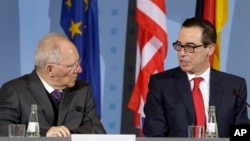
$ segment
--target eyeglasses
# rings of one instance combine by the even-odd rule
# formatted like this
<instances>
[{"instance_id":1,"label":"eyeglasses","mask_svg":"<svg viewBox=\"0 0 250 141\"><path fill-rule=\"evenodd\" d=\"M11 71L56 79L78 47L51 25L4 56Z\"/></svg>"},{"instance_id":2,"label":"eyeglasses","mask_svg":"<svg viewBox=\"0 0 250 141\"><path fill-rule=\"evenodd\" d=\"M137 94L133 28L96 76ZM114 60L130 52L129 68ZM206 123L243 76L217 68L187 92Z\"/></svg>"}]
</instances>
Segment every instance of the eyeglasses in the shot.
<instances>
[{"instance_id":1,"label":"eyeglasses","mask_svg":"<svg viewBox=\"0 0 250 141\"><path fill-rule=\"evenodd\" d=\"M81 57L77 62L72 65L69 65L57 63L50 63L53 64L64 66L69 69L73 70L77 70L75 69L79 66L77 65L80 65L81 61Z\"/></svg>"},{"instance_id":2,"label":"eyeglasses","mask_svg":"<svg viewBox=\"0 0 250 141\"><path fill-rule=\"evenodd\" d=\"M179 42L177 41L172 44L174 49L177 51L181 51L182 48L184 48L184 51L189 53L193 53L195 48L201 47L205 45L191 45L189 44L183 45Z\"/></svg>"}]
</instances>

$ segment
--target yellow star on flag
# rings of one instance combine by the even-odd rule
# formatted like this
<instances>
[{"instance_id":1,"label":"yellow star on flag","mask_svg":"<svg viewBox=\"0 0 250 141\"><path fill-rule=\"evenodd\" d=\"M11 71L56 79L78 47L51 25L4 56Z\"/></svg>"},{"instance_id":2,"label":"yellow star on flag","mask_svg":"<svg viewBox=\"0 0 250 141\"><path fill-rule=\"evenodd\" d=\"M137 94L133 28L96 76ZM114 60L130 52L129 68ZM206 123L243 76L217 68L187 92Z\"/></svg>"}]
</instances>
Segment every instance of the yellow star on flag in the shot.
<instances>
[{"instance_id":1,"label":"yellow star on flag","mask_svg":"<svg viewBox=\"0 0 250 141\"><path fill-rule=\"evenodd\" d=\"M66 0L65 5L69 6L67 7L72 7L71 0Z\"/></svg>"},{"instance_id":2,"label":"yellow star on flag","mask_svg":"<svg viewBox=\"0 0 250 141\"><path fill-rule=\"evenodd\" d=\"M82 22L75 23L72 19L71 21L71 25L69 29L69 30L71 33L71 38L74 38L75 34L79 34L82 35L82 33L80 29L80 27L82 23Z\"/></svg>"}]
</instances>

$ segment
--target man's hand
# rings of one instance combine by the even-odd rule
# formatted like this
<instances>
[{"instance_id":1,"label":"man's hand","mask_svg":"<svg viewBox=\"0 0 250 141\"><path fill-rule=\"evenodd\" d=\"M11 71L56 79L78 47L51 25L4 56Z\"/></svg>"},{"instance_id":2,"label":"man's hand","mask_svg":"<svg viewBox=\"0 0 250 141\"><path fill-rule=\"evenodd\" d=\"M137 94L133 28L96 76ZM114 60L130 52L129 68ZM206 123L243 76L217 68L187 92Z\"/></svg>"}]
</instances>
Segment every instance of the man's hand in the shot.
<instances>
[{"instance_id":1,"label":"man's hand","mask_svg":"<svg viewBox=\"0 0 250 141\"><path fill-rule=\"evenodd\" d=\"M71 133L70 135L70 132L68 128L64 126L62 126L54 127L56 126L52 127L47 131L46 136L47 137L70 137Z\"/></svg>"}]
</instances>

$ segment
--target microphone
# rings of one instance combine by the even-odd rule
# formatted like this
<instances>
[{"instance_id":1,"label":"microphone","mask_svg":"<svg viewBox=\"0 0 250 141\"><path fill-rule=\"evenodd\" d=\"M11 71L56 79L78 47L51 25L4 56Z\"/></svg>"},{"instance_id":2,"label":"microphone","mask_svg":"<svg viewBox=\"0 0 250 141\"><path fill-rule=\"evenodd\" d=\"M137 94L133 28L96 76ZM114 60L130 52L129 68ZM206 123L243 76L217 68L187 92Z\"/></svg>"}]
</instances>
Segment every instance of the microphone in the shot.
<instances>
[{"instance_id":1,"label":"microphone","mask_svg":"<svg viewBox=\"0 0 250 141\"><path fill-rule=\"evenodd\" d=\"M240 92L234 89L233 92L233 94L237 97L239 97L250 109L250 106L248 102L240 95Z\"/></svg>"}]
</instances>

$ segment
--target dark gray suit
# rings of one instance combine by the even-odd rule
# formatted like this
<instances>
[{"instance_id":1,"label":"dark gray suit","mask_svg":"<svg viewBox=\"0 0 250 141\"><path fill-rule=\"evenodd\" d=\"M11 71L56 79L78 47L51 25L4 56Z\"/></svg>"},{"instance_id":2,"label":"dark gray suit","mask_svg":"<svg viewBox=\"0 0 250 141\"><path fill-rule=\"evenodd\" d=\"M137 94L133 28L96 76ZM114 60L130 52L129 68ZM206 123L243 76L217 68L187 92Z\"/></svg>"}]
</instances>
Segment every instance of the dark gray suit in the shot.
<instances>
[{"instance_id":1,"label":"dark gray suit","mask_svg":"<svg viewBox=\"0 0 250 141\"><path fill-rule=\"evenodd\" d=\"M186 72L184 72L178 67L173 69L172 69L152 76L149 83L149 91L144 109L146 117L145 119L143 131L146 136L155 136L178 137L187 137L188 133L187 126L195 123L195 113L193 101L191 91L191 87ZM247 93L246 82L243 78L233 75L226 73L221 72L211 69L210 78L210 92L209 105L215 105L216 109L219 137L229 137L230 125L237 124L249 124L249 120L247 114L247 107L245 103L234 95L234 91L238 91L243 98L247 98Z\"/></svg>"},{"instance_id":2,"label":"dark gray suit","mask_svg":"<svg viewBox=\"0 0 250 141\"><path fill-rule=\"evenodd\" d=\"M59 107L58 117L55 117L52 105L46 90L43 85L36 72L34 71L31 73L10 81L3 85L0 91L0 136L8 136L8 129L7 125L11 123L16 123L28 124L29 120L31 104L38 104L38 115L41 133L41 136L45 136L48 129L52 126L58 126L63 125L67 127L72 133L90 133L94 130L94 133L102 134L106 133L104 129L96 112L94 101L91 90L90 85L82 81L77 80L74 87L63 90L63 95Z\"/></svg>"}]
</instances>

